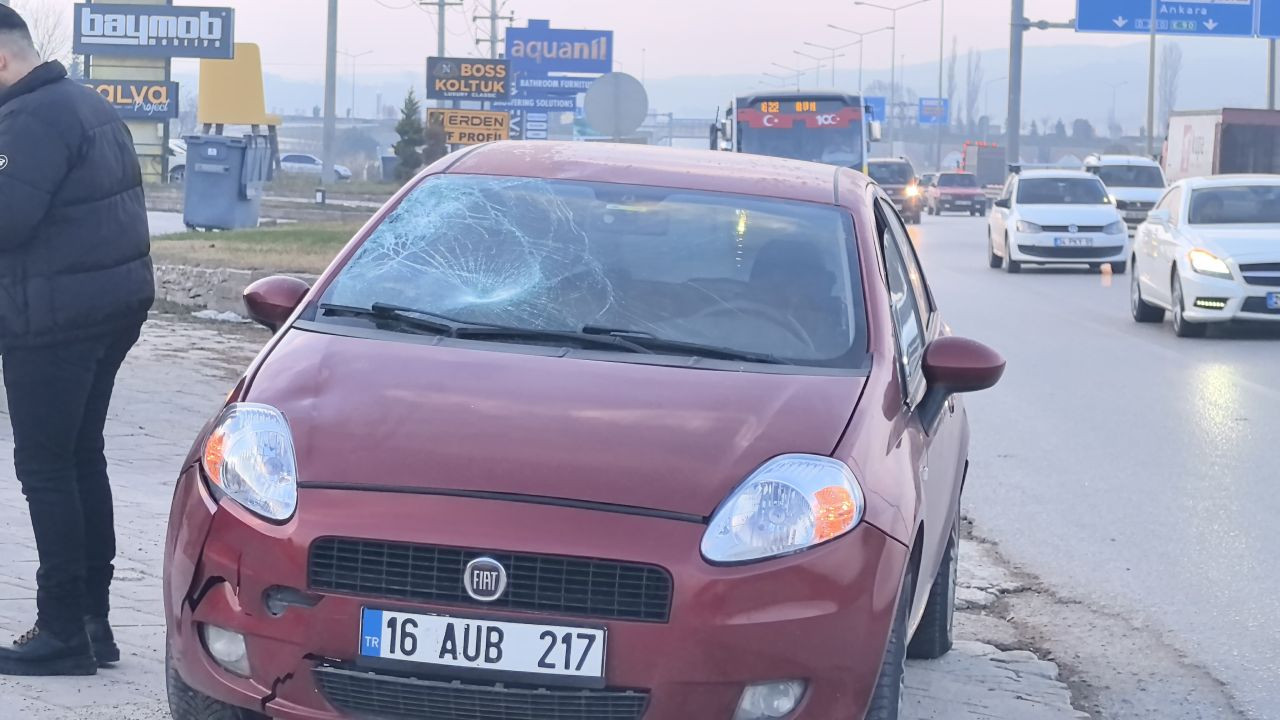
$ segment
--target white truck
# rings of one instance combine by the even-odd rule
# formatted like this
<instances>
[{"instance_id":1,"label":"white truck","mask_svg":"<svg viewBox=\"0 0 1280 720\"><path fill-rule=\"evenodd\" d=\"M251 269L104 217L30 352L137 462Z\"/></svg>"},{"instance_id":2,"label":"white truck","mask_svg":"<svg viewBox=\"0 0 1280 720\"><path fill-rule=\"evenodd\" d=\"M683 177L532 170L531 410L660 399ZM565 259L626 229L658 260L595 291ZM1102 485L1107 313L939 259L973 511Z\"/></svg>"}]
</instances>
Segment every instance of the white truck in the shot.
<instances>
[{"instance_id":1,"label":"white truck","mask_svg":"<svg viewBox=\"0 0 1280 720\"><path fill-rule=\"evenodd\" d=\"M1240 173L1280 174L1280 111L1226 108L1217 110L1174 112L1170 118L1163 165L1167 180L1171 183L1185 178Z\"/></svg>"}]
</instances>

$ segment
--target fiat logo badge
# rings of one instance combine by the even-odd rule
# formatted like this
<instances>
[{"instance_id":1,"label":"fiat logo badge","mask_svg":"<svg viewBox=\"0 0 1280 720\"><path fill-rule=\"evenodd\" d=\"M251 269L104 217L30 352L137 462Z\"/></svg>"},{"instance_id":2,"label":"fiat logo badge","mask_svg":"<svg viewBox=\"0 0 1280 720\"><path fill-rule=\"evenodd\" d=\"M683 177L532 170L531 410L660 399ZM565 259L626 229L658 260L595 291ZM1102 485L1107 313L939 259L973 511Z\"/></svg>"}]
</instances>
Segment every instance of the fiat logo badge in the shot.
<instances>
[{"instance_id":1,"label":"fiat logo badge","mask_svg":"<svg viewBox=\"0 0 1280 720\"><path fill-rule=\"evenodd\" d=\"M465 567L463 582L465 590L470 597L481 602L493 602L499 599L505 591L508 579L506 569L497 561L488 557L481 557L472 560Z\"/></svg>"}]
</instances>

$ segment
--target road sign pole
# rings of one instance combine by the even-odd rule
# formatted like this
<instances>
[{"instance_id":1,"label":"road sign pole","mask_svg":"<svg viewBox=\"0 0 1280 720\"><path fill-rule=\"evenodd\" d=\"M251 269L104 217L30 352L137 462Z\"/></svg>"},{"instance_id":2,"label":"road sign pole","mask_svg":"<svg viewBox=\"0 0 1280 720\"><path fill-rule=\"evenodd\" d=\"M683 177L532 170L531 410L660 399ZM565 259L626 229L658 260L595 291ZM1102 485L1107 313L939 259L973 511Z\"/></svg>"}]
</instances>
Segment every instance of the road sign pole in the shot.
<instances>
[{"instance_id":1,"label":"road sign pole","mask_svg":"<svg viewBox=\"0 0 1280 720\"><path fill-rule=\"evenodd\" d=\"M1155 113L1156 61L1157 27L1157 0L1152 0L1151 4L1150 23L1148 96L1146 136L1147 134L1146 152L1148 157L1154 157Z\"/></svg>"},{"instance_id":2,"label":"road sign pole","mask_svg":"<svg viewBox=\"0 0 1280 720\"><path fill-rule=\"evenodd\" d=\"M319 180L322 188L333 175L333 156L336 130L337 54L338 0L329 0L327 22L326 66L324 106L322 175Z\"/></svg>"},{"instance_id":3,"label":"road sign pole","mask_svg":"<svg viewBox=\"0 0 1280 720\"><path fill-rule=\"evenodd\" d=\"M1006 127L1007 137L1007 160L1009 164L1020 163L1022 74L1023 66L1023 43L1025 28L1025 0L1012 0L1011 32L1010 41L1010 64L1008 76L1008 98Z\"/></svg>"},{"instance_id":4,"label":"road sign pole","mask_svg":"<svg viewBox=\"0 0 1280 720\"><path fill-rule=\"evenodd\" d=\"M944 99L943 77L946 58L945 51L945 0L940 0L940 28L938 90L938 98ZM935 163L935 170L942 171L942 147L948 123L939 123L938 127Z\"/></svg>"},{"instance_id":5,"label":"road sign pole","mask_svg":"<svg viewBox=\"0 0 1280 720\"><path fill-rule=\"evenodd\" d=\"M1268 104L1268 108L1272 110L1277 109L1277 88L1276 84L1277 76L1277 40L1273 38L1269 40L1268 67L1268 83L1267 88Z\"/></svg>"}]
</instances>

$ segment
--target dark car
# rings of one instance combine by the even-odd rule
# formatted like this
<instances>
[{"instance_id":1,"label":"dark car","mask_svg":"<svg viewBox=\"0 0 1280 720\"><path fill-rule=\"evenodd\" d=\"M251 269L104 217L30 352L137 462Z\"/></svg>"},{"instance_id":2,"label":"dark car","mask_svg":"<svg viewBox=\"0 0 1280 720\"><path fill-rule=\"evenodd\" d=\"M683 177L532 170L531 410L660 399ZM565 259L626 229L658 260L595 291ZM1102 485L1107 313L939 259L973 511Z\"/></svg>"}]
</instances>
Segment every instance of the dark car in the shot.
<instances>
[{"instance_id":1,"label":"dark car","mask_svg":"<svg viewBox=\"0 0 1280 720\"><path fill-rule=\"evenodd\" d=\"M881 189L850 169L755 156L623 145L545 142L488 144L445 157L407 186L360 232L313 288L288 278L261 279L245 292L250 315L277 332L197 439L176 485L166 548L167 667L172 711L177 720L371 718L617 720L897 718L906 656L938 657L951 647L960 491L966 474L969 428L960 393L991 387L1004 370L1000 356L976 342L949 336L902 221Z\"/></svg>"},{"instance_id":2,"label":"dark car","mask_svg":"<svg viewBox=\"0 0 1280 720\"><path fill-rule=\"evenodd\" d=\"M904 158L883 158L868 160L868 175L884 190L906 222L916 224L920 222L924 207L924 191L917 178L912 164Z\"/></svg>"},{"instance_id":3,"label":"dark car","mask_svg":"<svg viewBox=\"0 0 1280 720\"><path fill-rule=\"evenodd\" d=\"M929 215L940 215L945 212L960 212L975 216L985 215L987 203L985 192L979 185L976 175L966 172L944 172L938 174L932 184L927 188L926 199Z\"/></svg>"}]
</instances>

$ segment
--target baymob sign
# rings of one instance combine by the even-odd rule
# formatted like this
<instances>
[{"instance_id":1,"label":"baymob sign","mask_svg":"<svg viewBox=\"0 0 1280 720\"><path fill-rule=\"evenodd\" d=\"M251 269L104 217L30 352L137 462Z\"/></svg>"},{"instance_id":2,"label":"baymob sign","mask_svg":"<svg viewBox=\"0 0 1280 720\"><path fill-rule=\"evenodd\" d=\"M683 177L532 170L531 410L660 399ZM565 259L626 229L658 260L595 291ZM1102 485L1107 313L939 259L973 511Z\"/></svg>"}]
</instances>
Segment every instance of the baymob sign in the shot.
<instances>
[{"instance_id":1,"label":"baymob sign","mask_svg":"<svg viewBox=\"0 0 1280 720\"><path fill-rule=\"evenodd\" d=\"M221 59L234 58L234 10L229 8L147 5L121 5L94 3L76 5L74 20L74 52L80 54L167 58L179 57Z\"/></svg>"}]
</instances>

